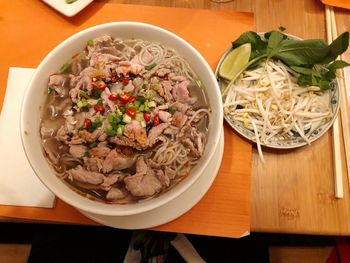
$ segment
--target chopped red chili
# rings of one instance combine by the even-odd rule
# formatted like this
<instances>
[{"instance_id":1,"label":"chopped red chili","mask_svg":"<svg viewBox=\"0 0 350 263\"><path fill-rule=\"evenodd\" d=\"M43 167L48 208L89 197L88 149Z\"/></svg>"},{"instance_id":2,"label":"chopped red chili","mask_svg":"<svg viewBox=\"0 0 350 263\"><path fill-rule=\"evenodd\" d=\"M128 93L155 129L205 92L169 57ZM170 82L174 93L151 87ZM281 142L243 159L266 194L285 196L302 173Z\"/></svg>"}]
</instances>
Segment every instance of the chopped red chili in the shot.
<instances>
[{"instance_id":1,"label":"chopped red chili","mask_svg":"<svg viewBox=\"0 0 350 263\"><path fill-rule=\"evenodd\" d=\"M108 96L109 100L113 101L117 101L118 100L118 96L113 94L112 93L109 97Z\"/></svg>"},{"instance_id":2,"label":"chopped red chili","mask_svg":"<svg viewBox=\"0 0 350 263\"><path fill-rule=\"evenodd\" d=\"M136 117L136 109L132 108L130 108L126 109L126 112L125 112L129 117L134 118Z\"/></svg>"},{"instance_id":3,"label":"chopped red chili","mask_svg":"<svg viewBox=\"0 0 350 263\"><path fill-rule=\"evenodd\" d=\"M84 123L84 127L85 129L89 129L91 126L91 120L87 118L85 118Z\"/></svg>"},{"instance_id":4,"label":"chopped red chili","mask_svg":"<svg viewBox=\"0 0 350 263\"><path fill-rule=\"evenodd\" d=\"M119 95L119 99L124 103L128 103L130 98L130 95L126 93L122 93L124 94Z\"/></svg>"},{"instance_id":5,"label":"chopped red chili","mask_svg":"<svg viewBox=\"0 0 350 263\"><path fill-rule=\"evenodd\" d=\"M106 85L102 80L98 80L93 82L92 81L92 86L94 89L102 91L105 90L106 86Z\"/></svg>"},{"instance_id":6,"label":"chopped red chili","mask_svg":"<svg viewBox=\"0 0 350 263\"><path fill-rule=\"evenodd\" d=\"M94 110L97 112L99 112L103 114L105 110L103 106L97 104L94 106Z\"/></svg>"},{"instance_id":7,"label":"chopped red chili","mask_svg":"<svg viewBox=\"0 0 350 263\"><path fill-rule=\"evenodd\" d=\"M159 117L160 116L156 115L154 117L153 124L154 122L154 126L155 126L159 125L160 121Z\"/></svg>"},{"instance_id":8,"label":"chopped red chili","mask_svg":"<svg viewBox=\"0 0 350 263\"><path fill-rule=\"evenodd\" d=\"M129 100L128 101L129 103L133 103L136 99L136 97L134 96L130 96Z\"/></svg>"},{"instance_id":9,"label":"chopped red chili","mask_svg":"<svg viewBox=\"0 0 350 263\"><path fill-rule=\"evenodd\" d=\"M148 122L149 122L151 118L150 114L145 112L143 115L145 121Z\"/></svg>"},{"instance_id":10,"label":"chopped red chili","mask_svg":"<svg viewBox=\"0 0 350 263\"><path fill-rule=\"evenodd\" d=\"M129 81L129 78L126 76L123 80L123 84L124 86L128 85Z\"/></svg>"}]
</instances>

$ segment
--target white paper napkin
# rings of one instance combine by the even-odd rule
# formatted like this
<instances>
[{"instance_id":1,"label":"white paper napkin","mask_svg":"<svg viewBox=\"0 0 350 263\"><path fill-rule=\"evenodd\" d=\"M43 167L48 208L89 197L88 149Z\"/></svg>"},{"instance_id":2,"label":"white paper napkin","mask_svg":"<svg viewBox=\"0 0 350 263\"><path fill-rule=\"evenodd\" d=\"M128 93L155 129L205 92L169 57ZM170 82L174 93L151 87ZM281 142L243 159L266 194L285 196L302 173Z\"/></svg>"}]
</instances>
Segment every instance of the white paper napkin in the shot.
<instances>
[{"instance_id":1,"label":"white paper napkin","mask_svg":"<svg viewBox=\"0 0 350 263\"><path fill-rule=\"evenodd\" d=\"M21 68L9 68L8 80L4 102L0 117L0 197L0 204L5 205L26 206L52 208L54 204L55 197L53 193L48 190L40 181L36 176L25 156L21 141L19 126L21 104L25 89L30 80L35 69Z\"/></svg>"}]
</instances>

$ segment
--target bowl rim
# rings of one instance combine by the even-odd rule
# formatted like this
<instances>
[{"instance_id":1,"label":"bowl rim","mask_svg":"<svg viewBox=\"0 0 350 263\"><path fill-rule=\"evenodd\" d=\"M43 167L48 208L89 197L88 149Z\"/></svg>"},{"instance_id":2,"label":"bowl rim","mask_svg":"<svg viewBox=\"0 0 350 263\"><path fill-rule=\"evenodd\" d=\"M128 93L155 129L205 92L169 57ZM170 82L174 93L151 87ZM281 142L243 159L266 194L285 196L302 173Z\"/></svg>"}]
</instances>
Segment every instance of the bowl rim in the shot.
<instances>
[{"instance_id":1,"label":"bowl rim","mask_svg":"<svg viewBox=\"0 0 350 263\"><path fill-rule=\"evenodd\" d=\"M141 22L119 21L121 22L113 22L96 25L85 29L78 32L65 39L48 53L38 66L31 79L24 94L21 105L20 118L20 128L21 140L24 151L28 161L33 170L41 182L60 199L78 209L97 214L116 216L122 216L142 213L164 205L178 196L191 187L191 186L201 175L213 157L214 151L208 150L207 158L201 167L199 167L195 176L186 176L186 182L182 181L177 191L172 191L172 194L168 194L172 189L162 194L158 197L151 199L157 202L146 202L149 200L143 200L141 205L135 206L128 208L134 204L120 205L112 204L106 204L91 200L81 195L70 189L71 194L67 196L59 191L53 182L44 175L38 174L34 158L38 158L31 153L31 147L29 141L25 139L25 130L27 125L25 122L25 109L29 108L29 103L28 97L30 96L32 88L37 78L39 78L40 72L51 59L61 52L61 49L86 35L90 33L97 35L102 35L104 30L114 27L133 27L156 31L172 39L177 43L183 45L193 53L207 71L211 73L209 77L214 86L217 90L216 94L218 103L222 105L220 90L214 73L208 63L200 53L200 52L184 39L172 32L158 26ZM212 142L210 146L215 150L219 142L220 134L220 130L213 127L210 132L214 133ZM218 112L219 123L222 127L223 121L223 110L220 106ZM44 152L41 157L45 159ZM77 198L72 198L74 193ZM52 170L52 175L56 176ZM121 207L123 208L116 208L116 206Z\"/></svg>"}]
</instances>

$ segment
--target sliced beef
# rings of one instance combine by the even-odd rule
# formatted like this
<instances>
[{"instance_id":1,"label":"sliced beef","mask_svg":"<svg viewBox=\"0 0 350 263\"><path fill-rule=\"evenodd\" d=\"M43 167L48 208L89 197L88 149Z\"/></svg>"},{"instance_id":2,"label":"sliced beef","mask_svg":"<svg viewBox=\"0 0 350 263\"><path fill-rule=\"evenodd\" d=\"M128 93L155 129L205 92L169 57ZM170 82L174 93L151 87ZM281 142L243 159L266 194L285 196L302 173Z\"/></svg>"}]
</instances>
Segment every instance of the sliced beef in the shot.
<instances>
[{"instance_id":1,"label":"sliced beef","mask_svg":"<svg viewBox=\"0 0 350 263\"><path fill-rule=\"evenodd\" d=\"M96 185L102 184L104 181L104 175L100 173L87 171L82 168L82 166L78 165L77 167L69 170L68 173L73 179L80 182L85 183Z\"/></svg>"},{"instance_id":2,"label":"sliced beef","mask_svg":"<svg viewBox=\"0 0 350 263\"><path fill-rule=\"evenodd\" d=\"M158 138L162 133L169 125L168 123L162 123L158 125L151 128L148 135L148 142L149 146L151 146L157 142L159 138Z\"/></svg>"},{"instance_id":3,"label":"sliced beef","mask_svg":"<svg viewBox=\"0 0 350 263\"><path fill-rule=\"evenodd\" d=\"M95 52L91 54L90 65L90 66L95 67L98 65L104 65L108 64L115 63L121 60L121 57L106 53Z\"/></svg>"},{"instance_id":4,"label":"sliced beef","mask_svg":"<svg viewBox=\"0 0 350 263\"><path fill-rule=\"evenodd\" d=\"M65 76L67 75L58 74L54 74L56 75L52 75L49 77L49 81L48 86L56 91L57 94L61 97L65 97L67 92L67 90L65 86L65 84L69 82L69 77Z\"/></svg>"},{"instance_id":5,"label":"sliced beef","mask_svg":"<svg viewBox=\"0 0 350 263\"><path fill-rule=\"evenodd\" d=\"M176 171L166 166L164 172L165 176L169 178L171 180L175 178L176 176Z\"/></svg>"},{"instance_id":6,"label":"sliced beef","mask_svg":"<svg viewBox=\"0 0 350 263\"><path fill-rule=\"evenodd\" d=\"M113 203L115 201L125 198L127 194L125 192L118 188L114 187L112 187L108 192L106 196L106 198L109 202Z\"/></svg>"},{"instance_id":7,"label":"sliced beef","mask_svg":"<svg viewBox=\"0 0 350 263\"><path fill-rule=\"evenodd\" d=\"M175 126L179 128L183 127L186 122L188 118L185 114L179 111L176 111L173 116L172 120L172 124Z\"/></svg>"},{"instance_id":8,"label":"sliced beef","mask_svg":"<svg viewBox=\"0 0 350 263\"><path fill-rule=\"evenodd\" d=\"M180 129L176 127L172 126L169 126L169 127L165 129L163 133L167 135L176 136L174 135L178 134Z\"/></svg>"},{"instance_id":9,"label":"sliced beef","mask_svg":"<svg viewBox=\"0 0 350 263\"><path fill-rule=\"evenodd\" d=\"M107 191L111 189L113 185L122 180L125 176L125 175L118 173L115 173L105 176L104 181L101 185L101 189Z\"/></svg>"},{"instance_id":10,"label":"sliced beef","mask_svg":"<svg viewBox=\"0 0 350 263\"><path fill-rule=\"evenodd\" d=\"M169 112L165 111L159 110L158 114L161 121L166 122L168 122L171 117L171 114Z\"/></svg>"},{"instance_id":11,"label":"sliced beef","mask_svg":"<svg viewBox=\"0 0 350 263\"><path fill-rule=\"evenodd\" d=\"M175 100L180 102L185 103L192 104L196 102L196 98L191 98L188 90L188 86L190 83L190 81L189 80L185 80L181 82L177 84L176 84L172 91L172 94Z\"/></svg>"},{"instance_id":12,"label":"sliced beef","mask_svg":"<svg viewBox=\"0 0 350 263\"><path fill-rule=\"evenodd\" d=\"M193 142L188 138L187 138L182 141L182 144L189 148L190 152L190 154L191 154L195 157L200 157L201 155L201 154L195 146Z\"/></svg>"},{"instance_id":13,"label":"sliced beef","mask_svg":"<svg viewBox=\"0 0 350 263\"><path fill-rule=\"evenodd\" d=\"M113 170L121 170L132 167L135 163L135 158L133 157L129 157L118 152L115 149L110 151L106 158L103 162L103 173L107 173Z\"/></svg>"},{"instance_id":14,"label":"sliced beef","mask_svg":"<svg viewBox=\"0 0 350 263\"><path fill-rule=\"evenodd\" d=\"M109 153L110 153L111 149L105 146L97 146L99 147L95 147L90 150L90 151L91 156L102 158L106 157Z\"/></svg>"},{"instance_id":15,"label":"sliced beef","mask_svg":"<svg viewBox=\"0 0 350 263\"><path fill-rule=\"evenodd\" d=\"M190 106L187 104L186 104L179 102L174 102L176 103L172 104L172 107L176 109L178 111L179 111L183 113L187 113L186 112L189 108Z\"/></svg>"},{"instance_id":16,"label":"sliced beef","mask_svg":"<svg viewBox=\"0 0 350 263\"><path fill-rule=\"evenodd\" d=\"M96 172L101 172L102 170L103 164L103 160L99 158L95 157L91 157L89 158L85 158L84 163L84 168L89 171Z\"/></svg>"},{"instance_id":17,"label":"sliced beef","mask_svg":"<svg viewBox=\"0 0 350 263\"><path fill-rule=\"evenodd\" d=\"M116 136L114 137L109 138L109 139L110 142L115 143L121 146L125 146L133 148L139 150L144 150L148 148L148 145L142 145L134 140L124 136Z\"/></svg>"},{"instance_id":18,"label":"sliced beef","mask_svg":"<svg viewBox=\"0 0 350 263\"><path fill-rule=\"evenodd\" d=\"M81 158L85 156L88 150L88 147L87 147L83 145L70 145L69 152L72 156L79 158Z\"/></svg>"},{"instance_id":19,"label":"sliced beef","mask_svg":"<svg viewBox=\"0 0 350 263\"><path fill-rule=\"evenodd\" d=\"M156 176L155 171L148 167L144 160L144 157L139 157L136 164L136 169L137 171L135 175L125 177L124 182L127 190L131 192L134 196L143 197L152 196L158 192L162 189L162 185Z\"/></svg>"},{"instance_id":20,"label":"sliced beef","mask_svg":"<svg viewBox=\"0 0 350 263\"><path fill-rule=\"evenodd\" d=\"M168 187L170 184L170 179L166 176L162 170L157 170L156 174L158 179L162 185L164 187Z\"/></svg>"},{"instance_id":21,"label":"sliced beef","mask_svg":"<svg viewBox=\"0 0 350 263\"><path fill-rule=\"evenodd\" d=\"M54 164L58 164L59 162L60 152L59 148L61 147L61 144L56 138L52 137L43 141L43 146L44 150L47 155L48 159Z\"/></svg>"},{"instance_id":22,"label":"sliced beef","mask_svg":"<svg viewBox=\"0 0 350 263\"><path fill-rule=\"evenodd\" d=\"M133 121L125 126L124 135L129 138L135 140L142 145L146 145L147 143L147 136L146 129L143 127L141 127L140 122L135 120L133 120Z\"/></svg>"},{"instance_id":23,"label":"sliced beef","mask_svg":"<svg viewBox=\"0 0 350 263\"><path fill-rule=\"evenodd\" d=\"M174 100L172 95L172 91L173 87L170 81L163 81L161 82L164 93L164 98L167 102L172 101Z\"/></svg>"}]
</instances>

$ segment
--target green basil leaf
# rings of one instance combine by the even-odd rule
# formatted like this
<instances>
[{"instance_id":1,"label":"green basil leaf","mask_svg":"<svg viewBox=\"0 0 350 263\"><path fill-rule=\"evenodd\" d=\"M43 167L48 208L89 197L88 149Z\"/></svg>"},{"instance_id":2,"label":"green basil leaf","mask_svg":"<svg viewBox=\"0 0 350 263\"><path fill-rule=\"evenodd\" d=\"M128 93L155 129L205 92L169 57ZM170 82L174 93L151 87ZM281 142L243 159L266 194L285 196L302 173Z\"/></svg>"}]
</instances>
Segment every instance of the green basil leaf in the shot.
<instances>
[{"instance_id":1,"label":"green basil leaf","mask_svg":"<svg viewBox=\"0 0 350 263\"><path fill-rule=\"evenodd\" d=\"M272 32L275 32L273 31L268 31L270 32L266 32L264 35L264 38L268 41L270 37ZM284 34L280 31L280 32L283 36L283 39L288 39L288 36Z\"/></svg>"},{"instance_id":2,"label":"green basil leaf","mask_svg":"<svg viewBox=\"0 0 350 263\"><path fill-rule=\"evenodd\" d=\"M307 75L313 75L319 77L321 77L321 74L317 71L313 69L305 67L293 66L289 67L296 72L300 74Z\"/></svg>"},{"instance_id":3,"label":"green basil leaf","mask_svg":"<svg viewBox=\"0 0 350 263\"><path fill-rule=\"evenodd\" d=\"M300 75L297 82L299 86L304 86L302 87L312 85L311 75Z\"/></svg>"},{"instance_id":4,"label":"green basil leaf","mask_svg":"<svg viewBox=\"0 0 350 263\"><path fill-rule=\"evenodd\" d=\"M287 65L292 66L309 65L316 64L324 58L329 52L329 48L327 44L322 40L284 40L281 47L278 53L274 57L279 59L286 63Z\"/></svg>"},{"instance_id":5,"label":"green basil leaf","mask_svg":"<svg viewBox=\"0 0 350 263\"><path fill-rule=\"evenodd\" d=\"M267 45L267 42L262 40L260 36L255 32L251 31L250 31L243 33L238 39L233 42L232 43L232 47L235 48L241 45L246 43L250 43L252 47L252 51L251 53L250 60L251 60L263 54L265 54Z\"/></svg>"},{"instance_id":6,"label":"green basil leaf","mask_svg":"<svg viewBox=\"0 0 350 263\"><path fill-rule=\"evenodd\" d=\"M319 86L321 90L325 90L329 89L330 85L330 81L322 79L322 80L319 81L317 86Z\"/></svg>"},{"instance_id":7,"label":"green basil leaf","mask_svg":"<svg viewBox=\"0 0 350 263\"><path fill-rule=\"evenodd\" d=\"M270 58L276 55L279 51L281 47L283 39L283 34L277 31L272 31L270 36L268 40L267 51L266 51L268 58Z\"/></svg>"},{"instance_id":8,"label":"green basil leaf","mask_svg":"<svg viewBox=\"0 0 350 263\"><path fill-rule=\"evenodd\" d=\"M330 48L329 52L325 58L320 64L327 64L336 59L336 58L347 50L349 43L349 32L345 32L342 34L330 44L329 48Z\"/></svg>"},{"instance_id":9,"label":"green basil leaf","mask_svg":"<svg viewBox=\"0 0 350 263\"><path fill-rule=\"evenodd\" d=\"M350 66L350 64L342 60L338 60L333 62L327 67L330 71L336 71L334 70L340 69L345 67Z\"/></svg>"}]
</instances>

